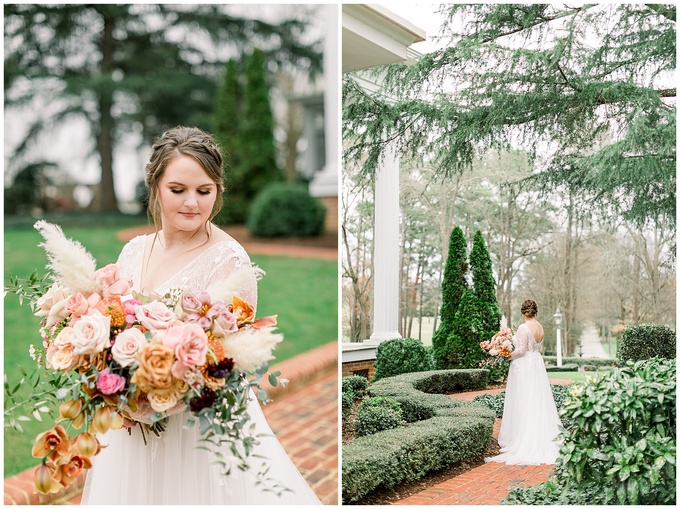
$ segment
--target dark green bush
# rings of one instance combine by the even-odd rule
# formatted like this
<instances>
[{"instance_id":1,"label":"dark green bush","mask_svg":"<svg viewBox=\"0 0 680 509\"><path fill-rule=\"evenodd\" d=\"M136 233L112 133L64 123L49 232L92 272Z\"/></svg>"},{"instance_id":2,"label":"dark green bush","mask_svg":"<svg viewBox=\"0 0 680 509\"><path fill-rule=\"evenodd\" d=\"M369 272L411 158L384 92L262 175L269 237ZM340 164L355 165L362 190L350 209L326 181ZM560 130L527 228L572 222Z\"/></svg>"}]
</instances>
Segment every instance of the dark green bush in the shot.
<instances>
[{"instance_id":1,"label":"dark green bush","mask_svg":"<svg viewBox=\"0 0 680 509\"><path fill-rule=\"evenodd\" d=\"M351 413L354 402L354 394L350 391L345 391L343 390L341 395L342 411L342 419L344 423Z\"/></svg>"},{"instance_id":2,"label":"dark green bush","mask_svg":"<svg viewBox=\"0 0 680 509\"><path fill-rule=\"evenodd\" d=\"M360 398L364 396L368 387L368 382L367 378L359 375L351 375L343 377L341 382L342 386L342 393L349 392L353 394L355 398Z\"/></svg>"},{"instance_id":3,"label":"dark green bush","mask_svg":"<svg viewBox=\"0 0 680 509\"><path fill-rule=\"evenodd\" d=\"M570 357L562 357L563 363L566 364L575 364L580 367L581 366L590 365L595 366L599 369L609 367L614 367L618 366L618 359L600 359L592 358ZM544 361L555 366L557 358L553 355L543 355Z\"/></svg>"},{"instance_id":4,"label":"dark green bush","mask_svg":"<svg viewBox=\"0 0 680 509\"><path fill-rule=\"evenodd\" d=\"M258 237L305 237L319 235L323 229L326 210L322 204L308 193L304 186L285 183L272 183L263 189L252 202L247 220L247 225L251 234Z\"/></svg>"},{"instance_id":5,"label":"dark green bush","mask_svg":"<svg viewBox=\"0 0 680 509\"><path fill-rule=\"evenodd\" d=\"M364 436L385 430L397 428L403 426L405 422L402 416L402 411L397 401L391 398L376 397L363 400L359 407L357 417L355 421L355 430L358 436Z\"/></svg>"},{"instance_id":6,"label":"dark green bush","mask_svg":"<svg viewBox=\"0 0 680 509\"><path fill-rule=\"evenodd\" d=\"M618 350L618 355L621 362L643 360L655 357L672 359L676 359L676 332L667 327L648 324L644 324L639 326L630 326L626 328L619 339Z\"/></svg>"},{"instance_id":7,"label":"dark green bush","mask_svg":"<svg viewBox=\"0 0 680 509\"><path fill-rule=\"evenodd\" d=\"M578 366L575 364L569 363L571 364L564 364L560 367L556 366L546 366L546 371L551 372L571 372L578 371Z\"/></svg>"},{"instance_id":8,"label":"dark green bush","mask_svg":"<svg viewBox=\"0 0 680 509\"><path fill-rule=\"evenodd\" d=\"M427 353L421 341L411 338L383 341L376 350L375 372L373 381L406 373L427 371L433 368L431 358Z\"/></svg>"},{"instance_id":9,"label":"dark green bush","mask_svg":"<svg viewBox=\"0 0 680 509\"><path fill-rule=\"evenodd\" d=\"M409 373L381 380L371 385L368 394L393 398L398 402L409 424L401 428L387 430L361 437L343 445L342 478L342 491L343 503L355 503L374 490L381 488L389 489L398 484L421 478L429 472L466 460L474 460L481 457L492 434L494 418L493 412L480 406L439 394L429 394L421 391L439 389L449 393L463 386L475 388L481 384L485 387L488 370L454 370L421 373Z\"/></svg>"},{"instance_id":10,"label":"dark green bush","mask_svg":"<svg viewBox=\"0 0 680 509\"><path fill-rule=\"evenodd\" d=\"M477 396L473 399L473 402L478 403L494 411L497 418L501 418L504 410L505 390L497 395L485 394ZM558 411L563 405L568 393L568 387L551 383L551 387L556 407Z\"/></svg>"}]
</instances>

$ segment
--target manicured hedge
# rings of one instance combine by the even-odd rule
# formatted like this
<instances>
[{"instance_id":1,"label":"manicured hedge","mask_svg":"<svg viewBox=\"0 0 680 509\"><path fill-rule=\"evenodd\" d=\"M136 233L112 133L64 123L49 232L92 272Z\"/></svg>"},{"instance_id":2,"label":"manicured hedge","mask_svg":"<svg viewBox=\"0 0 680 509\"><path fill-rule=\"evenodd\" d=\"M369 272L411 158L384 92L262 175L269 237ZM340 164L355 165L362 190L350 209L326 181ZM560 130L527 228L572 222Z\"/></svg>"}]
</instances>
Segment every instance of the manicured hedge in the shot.
<instances>
[{"instance_id":1,"label":"manicured hedge","mask_svg":"<svg viewBox=\"0 0 680 509\"><path fill-rule=\"evenodd\" d=\"M654 357L672 359L676 359L676 332L665 326L659 326L648 323L638 326L630 326L625 329L619 341L618 355L620 360L624 363L627 361L636 361L649 359Z\"/></svg>"},{"instance_id":2,"label":"manicured hedge","mask_svg":"<svg viewBox=\"0 0 680 509\"><path fill-rule=\"evenodd\" d=\"M575 364L570 363L568 364L564 364L561 366L546 366L546 371L549 372L571 372L578 371L579 366Z\"/></svg>"},{"instance_id":3,"label":"manicured hedge","mask_svg":"<svg viewBox=\"0 0 680 509\"><path fill-rule=\"evenodd\" d=\"M381 396L395 399L402 408L404 419L410 423L401 428L382 431L369 436L360 437L343 445L342 480L343 503L355 503L371 492L380 488L389 489L398 484L415 480L431 472L467 459L476 459L482 455L492 434L495 416L491 410L441 394L432 394L437 391L447 393L463 389L485 388L488 375L487 370L447 370L405 374L380 380L369 387L369 394L374 397Z\"/></svg>"}]
</instances>

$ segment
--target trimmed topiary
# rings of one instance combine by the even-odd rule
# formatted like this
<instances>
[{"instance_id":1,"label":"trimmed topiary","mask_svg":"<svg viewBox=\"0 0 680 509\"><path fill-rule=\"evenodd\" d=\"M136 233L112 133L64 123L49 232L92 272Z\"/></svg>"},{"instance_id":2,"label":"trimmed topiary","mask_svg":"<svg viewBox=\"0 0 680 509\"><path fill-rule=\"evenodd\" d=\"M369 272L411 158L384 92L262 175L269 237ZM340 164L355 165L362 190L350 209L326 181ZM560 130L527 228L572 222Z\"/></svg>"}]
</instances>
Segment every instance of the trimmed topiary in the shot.
<instances>
[{"instance_id":1,"label":"trimmed topiary","mask_svg":"<svg viewBox=\"0 0 680 509\"><path fill-rule=\"evenodd\" d=\"M630 326L626 328L619 339L618 356L621 362L643 360L655 357L672 359L676 359L676 332L667 327L654 325L648 323L638 326Z\"/></svg>"},{"instance_id":2,"label":"trimmed topiary","mask_svg":"<svg viewBox=\"0 0 680 509\"><path fill-rule=\"evenodd\" d=\"M365 377L358 375L350 375L342 378L341 384L343 393L348 392L352 393L354 396L354 398L360 398L364 396L368 387L368 381Z\"/></svg>"},{"instance_id":3,"label":"trimmed topiary","mask_svg":"<svg viewBox=\"0 0 680 509\"><path fill-rule=\"evenodd\" d=\"M269 184L256 196L251 205L247 221L247 225L251 234L258 237L305 237L319 235L323 230L326 211L324 206L315 198L311 196L305 187L300 184L280 183Z\"/></svg>"},{"instance_id":4,"label":"trimmed topiary","mask_svg":"<svg viewBox=\"0 0 680 509\"><path fill-rule=\"evenodd\" d=\"M427 371L432 369L431 359L421 341L411 338L388 340L380 343L376 351L375 373L373 380L374 382L383 378L394 376L406 373Z\"/></svg>"}]
</instances>

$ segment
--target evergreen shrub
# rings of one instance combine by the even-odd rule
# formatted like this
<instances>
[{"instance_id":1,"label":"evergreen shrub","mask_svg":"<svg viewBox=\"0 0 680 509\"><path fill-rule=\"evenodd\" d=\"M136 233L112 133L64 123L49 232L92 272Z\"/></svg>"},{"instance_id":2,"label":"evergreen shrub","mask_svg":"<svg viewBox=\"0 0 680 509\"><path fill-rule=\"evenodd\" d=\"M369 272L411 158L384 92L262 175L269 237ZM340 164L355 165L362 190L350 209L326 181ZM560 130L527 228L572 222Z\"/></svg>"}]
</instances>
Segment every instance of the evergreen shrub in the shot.
<instances>
[{"instance_id":1,"label":"evergreen shrub","mask_svg":"<svg viewBox=\"0 0 680 509\"><path fill-rule=\"evenodd\" d=\"M389 429L397 428L403 426L405 422L402 416L402 411L397 401L391 398L378 397L364 399L359 406L357 417L355 421L355 430L358 436L363 436Z\"/></svg>"},{"instance_id":2,"label":"evergreen shrub","mask_svg":"<svg viewBox=\"0 0 680 509\"><path fill-rule=\"evenodd\" d=\"M319 235L323 230L326 211L324 206L315 198L311 196L305 187L301 185L276 182L265 187L261 192L257 194L251 205L247 221L247 226L251 234L258 237L306 237Z\"/></svg>"},{"instance_id":3,"label":"evergreen shrub","mask_svg":"<svg viewBox=\"0 0 680 509\"><path fill-rule=\"evenodd\" d=\"M352 410L353 405L355 400L354 395L351 391L347 391L343 390L341 394L342 414L342 421L345 422L349 416Z\"/></svg>"},{"instance_id":4,"label":"evergreen shrub","mask_svg":"<svg viewBox=\"0 0 680 509\"><path fill-rule=\"evenodd\" d=\"M676 332L667 327L654 325L649 323L638 326L630 326L625 329L619 340L618 355L621 362L642 360L656 357L672 359L676 359Z\"/></svg>"},{"instance_id":5,"label":"evergreen shrub","mask_svg":"<svg viewBox=\"0 0 680 509\"><path fill-rule=\"evenodd\" d=\"M546 371L549 372L571 372L578 371L579 366L576 364L571 363L569 364L564 364L561 366L551 366L553 365L546 366Z\"/></svg>"},{"instance_id":6,"label":"evergreen shrub","mask_svg":"<svg viewBox=\"0 0 680 509\"><path fill-rule=\"evenodd\" d=\"M374 382L383 378L399 375L404 373L428 371L432 368L431 358L427 353L421 341L413 338L388 340L380 343L376 351L375 372L373 380Z\"/></svg>"},{"instance_id":7,"label":"evergreen shrub","mask_svg":"<svg viewBox=\"0 0 680 509\"><path fill-rule=\"evenodd\" d=\"M352 393L354 398L362 398L365 394L368 387L368 381L366 377L358 375L350 375L342 378L341 385L343 393L347 392Z\"/></svg>"},{"instance_id":8,"label":"evergreen shrub","mask_svg":"<svg viewBox=\"0 0 680 509\"><path fill-rule=\"evenodd\" d=\"M494 382L501 383L506 381L508 376L510 365L510 361L507 359L500 356L487 356L487 358L479 362L477 367L481 369L485 369L489 370L489 381Z\"/></svg>"},{"instance_id":9,"label":"evergreen shrub","mask_svg":"<svg viewBox=\"0 0 680 509\"><path fill-rule=\"evenodd\" d=\"M428 394L423 390L451 392L460 388L478 388L486 386L488 370L452 370L417 373L410 373L383 379L372 384L369 389L369 395L388 397L397 401L408 424L404 427L382 431L355 439L343 446L342 479L342 496L344 504L355 503L376 489L389 489L399 484L419 479L431 472L462 461L472 461L482 457L493 430L494 415L492 411L462 400L455 400L443 394Z\"/></svg>"}]
</instances>

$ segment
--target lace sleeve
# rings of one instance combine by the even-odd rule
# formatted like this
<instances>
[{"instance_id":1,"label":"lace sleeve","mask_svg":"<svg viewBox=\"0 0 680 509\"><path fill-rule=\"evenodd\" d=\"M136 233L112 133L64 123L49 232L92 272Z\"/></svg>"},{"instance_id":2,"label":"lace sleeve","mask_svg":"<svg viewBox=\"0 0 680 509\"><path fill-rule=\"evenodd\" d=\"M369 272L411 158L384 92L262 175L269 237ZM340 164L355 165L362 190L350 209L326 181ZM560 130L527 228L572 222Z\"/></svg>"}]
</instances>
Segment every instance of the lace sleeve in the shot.
<instances>
[{"instance_id":1,"label":"lace sleeve","mask_svg":"<svg viewBox=\"0 0 680 509\"><path fill-rule=\"evenodd\" d=\"M248 255L240 244L233 242L227 245L216 259L209 276L210 286L208 291L213 295L212 288L222 298L230 298L230 296L235 295L246 301L256 310L257 306L257 281L263 273L260 269L253 265Z\"/></svg>"},{"instance_id":2,"label":"lace sleeve","mask_svg":"<svg viewBox=\"0 0 680 509\"><path fill-rule=\"evenodd\" d=\"M528 339L528 334L523 325L518 328L518 329L512 341L515 348L514 349L510 356L511 360L514 360L521 357L526 354L527 349Z\"/></svg>"}]
</instances>

